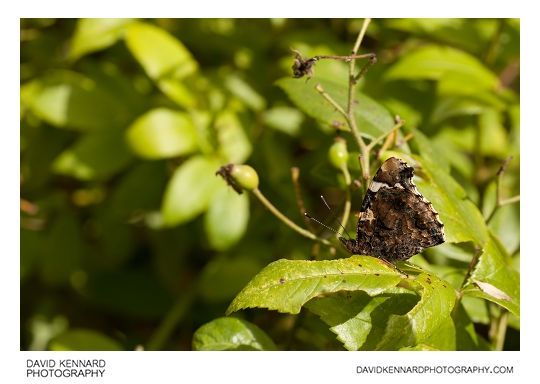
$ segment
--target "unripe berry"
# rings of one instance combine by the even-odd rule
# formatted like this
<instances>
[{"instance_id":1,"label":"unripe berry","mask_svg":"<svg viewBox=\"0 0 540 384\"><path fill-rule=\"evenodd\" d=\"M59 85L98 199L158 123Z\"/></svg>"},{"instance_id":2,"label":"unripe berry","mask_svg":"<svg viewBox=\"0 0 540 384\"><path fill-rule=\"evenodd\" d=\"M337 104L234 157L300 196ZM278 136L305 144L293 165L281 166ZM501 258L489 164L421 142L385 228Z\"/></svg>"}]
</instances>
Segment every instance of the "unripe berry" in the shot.
<instances>
[{"instance_id":1,"label":"unripe berry","mask_svg":"<svg viewBox=\"0 0 540 384\"><path fill-rule=\"evenodd\" d=\"M252 167L248 165L234 165L231 172L231 176L237 185L244 189L248 190L252 190L258 187L259 181L258 175L256 171Z\"/></svg>"},{"instance_id":2,"label":"unripe berry","mask_svg":"<svg viewBox=\"0 0 540 384\"><path fill-rule=\"evenodd\" d=\"M330 162L332 165L339 169L341 169L346 166L348 161L349 155L346 145L346 143L344 139L338 137L332 145L329 150L328 154Z\"/></svg>"}]
</instances>

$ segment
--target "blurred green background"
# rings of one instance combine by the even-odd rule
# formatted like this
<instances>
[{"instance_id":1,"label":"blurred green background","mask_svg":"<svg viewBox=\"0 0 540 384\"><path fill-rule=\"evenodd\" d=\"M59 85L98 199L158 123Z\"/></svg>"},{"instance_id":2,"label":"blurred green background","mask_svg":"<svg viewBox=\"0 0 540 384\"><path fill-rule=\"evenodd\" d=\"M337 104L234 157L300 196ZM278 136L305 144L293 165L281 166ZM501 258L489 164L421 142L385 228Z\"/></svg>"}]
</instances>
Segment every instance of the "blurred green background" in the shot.
<instances>
[{"instance_id":1,"label":"blurred green background","mask_svg":"<svg viewBox=\"0 0 540 384\"><path fill-rule=\"evenodd\" d=\"M319 197L322 193L338 211L344 198L342 176L328 163L327 154L336 130L296 108L290 90L276 80L293 76L291 46L306 56L329 54L344 55L350 52L363 20L339 19L21 19L21 160L21 350L76 350L191 349L193 333L202 325L222 315L233 298L258 271L278 258L310 259L313 243L288 229L247 193L237 196L215 173L219 166L231 163L248 163L258 171L261 190L281 211L298 224L304 225L291 179L291 167L298 167L305 208L317 218L329 216ZM465 189L487 218L495 206L495 174L506 156L514 156L504 176L503 197L519 195L519 20L487 19L373 19L368 29L360 53L375 52L379 60L360 81L359 89L392 115L399 115L415 133L415 138ZM306 313L299 325L293 321L294 316L253 309L240 315L264 329L281 349L344 349L318 317ZM519 203L502 207L489 223L519 270ZM467 248L445 243L419 256L450 274L466 271L470 258ZM313 80L295 80L311 86L325 79L347 86L347 64L323 60L316 65ZM493 308L473 299L465 304L479 334L488 339ZM510 316L505 349L519 349L519 320ZM353 197L353 211L358 209L363 195L357 190ZM332 250L321 248L318 258L336 258ZM356 147L347 133L350 151ZM401 150L410 151L407 141Z\"/></svg>"}]
</instances>

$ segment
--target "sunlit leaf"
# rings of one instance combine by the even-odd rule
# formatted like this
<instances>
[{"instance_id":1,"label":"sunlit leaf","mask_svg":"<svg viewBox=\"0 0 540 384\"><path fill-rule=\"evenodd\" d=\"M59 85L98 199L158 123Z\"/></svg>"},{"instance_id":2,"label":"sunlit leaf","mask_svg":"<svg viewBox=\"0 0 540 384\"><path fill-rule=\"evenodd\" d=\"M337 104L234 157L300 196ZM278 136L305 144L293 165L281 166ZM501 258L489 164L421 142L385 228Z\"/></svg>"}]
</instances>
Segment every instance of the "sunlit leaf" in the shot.
<instances>
[{"instance_id":1,"label":"sunlit leaf","mask_svg":"<svg viewBox=\"0 0 540 384\"><path fill-rule=\"evenodd\" d=\"M464 80L466 76L469 82L473 82L479 87L493 89L498 86L499 82L497 76L493 73L479 60L473 56L463 51L446 46L439 46L431 45L422 47L405 55L385 73L386 79L390 80L401 79L423 79L438 80L443 76L449 73L457 73L461 74Z\"/></svg>"},{"instance_id":2,"label":"sunlit leaf","mask_svg":"<svg viewBox=\"0 0 540 384\"><path fill-rule=\"evenodd\" d=\"M506 308L519 318L520 314L520 274L511 267L511 260L507 252L497 238L491 234L480 257L474 269L471 274L469 285L464 290L465 294L483 298L494 302Z\"/></svg>"},{"instance_id":3,"label":"sunlit leaf","mask_svg":"<svg viewBox=\"0 0 540 384\"><path fill-rule=\"evenodd\" d=\"M270 264L252 279L248 284L236 297L227 310L226 315L243 308L261 307L291 313L298 313L303 305L309 300L319 295L345 290L350 291L362 290L371 295L377 295L393 287L402 280L402 275L385 263L375 258L364 256L354 256L344 259L317 261L293 260L281 259Z\"/></svg>"},{"instance_id":4,"label":"sunlit leaf","mask_svg":"<svg viewBox=\"0 0 540 384\"><path fill-rule=\"evenodd\" d=\"M220 146L220 151L229 163L242 163L248 158L252 151L252 146L248 138L240 121L234 112L226 110L218 114L215 120L214 124Z\"/></svg>"},{"instance_id":5,"label":"sunlit leaf","mask_svg":"<svg viewBox=\"0 0 540 384\"><path fill-rule=\"evenodd\" d=\"M300 126L304 119L304 115L298 110L294 108L286 107L275 107L265 111L263 116L265 124L275 129L286 133L290 135L295 136L300 132Z\"/></svg>"},{"instance_id":6,"label":"sunlit leaf","mask_svg":"<svg viewBox=\"0 0 540 384\"><path fill-rule=\"evenodd\" d=\"M215 249L220 250L224 250L232 246L242 237L246 230L249 217L249 196L245 193L239 195L232 188L228 187L223 183L219 188L211 202L205 216L205 229L209 239L210 245Z\"/></svg>"},{"instance_id":7,"label":"sunlit leaf","mask_svg":"<svg viewBox=\"0 0 540 384\"><path fill-rule=\"evenodd\" d=\"M349 350L374 350L383 334L390 315L395 314L404 314L411 310L418 301L418 296L405 288L390 288L386 293L371 297L363 291L349 292L341 292L312 299L305 306L312 312L316 314L329 326L331 331L337 335L337 339L343 343L345 348Z\"/></svg>"},{"instance_id":8,"label":"sunlit leaf","mask_svg":"<svg viewBox=\"0 0 540 384\"><path fill-rule=\"evenodd\" d=\"M229 91L240 99L254 110L257 111L264 109L266 105L265 99L250 85L243 79L237 75L233 74L229 74L225 79L225 86Z\"/></svg>"},{"instance_id":9,"label":"sunlit leaf","mask_svg":"<svg viewBox=\"0 0 540 384\"><path fill-rule=\"evenodd\" d=\"M414 160L420 164L421 169L415 178L415 182L420 192L432 203L445 227L446 242L463 242L472 241L479 245L488 239L488 232L483 218L477 207L467 198L465 190L449 175L432 162L426 159L413 155Z\"/></svg>"},{"instance_id":10,"label":"sunlit leaf","mask_svg":"<svg viewBox=\"0 0 540 384\"><path fill-rule=\"evenodd\" d=\"M138 22L126 27L126 44L137 60L142 66L150 78L157 80L168 77L170 78L181 79L193 73L197 68L197 64L192 58L191 54L180 41L161 28L150 24Z\"/></svg>"},{"instance_id":11,"label":"sunlit leaf","mask_svg":"<svg viewBox=\"0 0 540 384\"><path fill-rule=\"evenodd\" d=\"M105 335L100 332L88 329L71 329L53 338L50 342L49 349L53 351L119 351L124 349L117 341Z\"/></svg>"},{"instance_id":12,"label":"sunlit leaf","mask_svg":"<svg viewBox=\"0 0 540 384\"><path fill-rule=\"evenodd\" d=\"M215 174L220 165L215 159L209 157L199 156L194 156L178 167L172 176L167 186L163 199L161 210L163 216L164 224L170 226L176 225L190 220L207 209L209 204L222 182L217 178Z\"/></svg>"},{"instance_id":13,"label":"sunlit leaf","mask_svg":"<svg viewBox=\"0 0 540 384\"><path fill-rule=\"evenodd\" d=\"M409 290L402 288L391 288L382 294L372 297L363 292L343 292L314 299L307 303L306 307L321 317L348 350L358 350L393 349L424 343L436 348L449 350L454 348L455 333L450 315L455 299L453 287L433 274L421 273L412 280L406 280L401 286L410 285ZM420 297L414 293L417 289Z\"/></svg>"},{"instance_id":14,"label":"sunlit leaf","mask_svg":"<svg viewBox=\"0 0 540 384\"><path fill-rule=\"evenodd\" d=\"M164 108L156 108L146 113L135 121L128 129L126 133L128 141L132 148L139 156L150 159L154 159L174 157L184 155L193 152L197 147L197 135L190 117L187 113L172 110Z\"/></svg>"},{"instance_id":15,"label":"sunlit leaf","mask_svg":"<svg viewBox=\"0 0 540 384\"><path fill-rule=\"evenodd\" d=\"M425 339L422 343L434 349L439 350L449 351L456 350L456 330L451 316L446 316L439 325L432 331L430 336Z\"/></svg>"},{"instance_id":16,"label":"sunlit leaf","mask_svg":"<svg viewBox=\"0 0 540 384\"><path fill-rule=\"evenodd\" d=\"M66 71L54 71L44 77L25 84L21 89L21 100L22 106L31 110L34 114L48 123L61 128L80 130L104 130L121 125L126 117L126 106L114 96L90 78L74 72Z\"/></svg>"},{"instance_id":17,"label":"sunlit leaf","mask_svg":"<svg viewBox=\"0 0 540 384\"><path fill-rule=\"evenodd\" d=\"M479 117L479 151L484 155L497 157L504 159L508 154L508 139L505 127L503 125L502 117L501 113L491 108L483 111L483 112Z\"/></svg>"},{"instance_id":18,"label":"sunlit leaf","mask_svg":"<svg viewBox=\"0 0 540 384\"><path fill-rule=\"evenodd\" d=\"M78 20L74 35L73 36L68 54L68 58L73 61L88 53L103 49L108 47L115 43L122 35L124 27L132 22L134 19L122 18L115 19L113 18L84 18Z\"/></svg>"},{"instance_id":19,"label":"sunlit leaf","mask_svg":"<svg viewBox=\"0 0 540 384\"><path fill-rule=\"evenodd\" d=\"M205 324L196 331L193 336L193 350L210 351L235 350L264 350L271 351L277 349L274 343L266 333L253 324L241 319L229 317L222 317Z\"/></svg>"},{"instance_id":20,"label":"sunlit leaf","mask_svg":"<svg viewBox=\"0 0 540 384\"><path fill-rule=\"evenodd\" d=\"M153 25L145 23L138 22L130 25L126 28L126 43L129 49L144 69L147 74L165 94L180 105L186 107L193 107L195 104L195 99L191 92L185 86L180 80L196 72L198 65L186 47L177 39L163 29Z\"/></svg>"},{"instance_id":21,"label":"sunlit leaf","mask_svg":"<svg viewBox=\"0 0 540 384\"><path fill-rule=\"evenodd\" d=\"M377 349L396 349L407 346L413 346L419 343L429 342L431 337L438 345L439 343L445 348L451 346L451 342L447 341L453 336L439 336L434 334L439 327L443 326L445 333L449 332L452 333L453 326L449 325L448 320L455 303L456 295L453 287L448 283L440 279L436 276L426 272L419 275L413 280L413 284L421 286L422 290L420 300L411 311L403 315L391 315L388 322L383 336L377 345Z\"/></svg>"},{"instance_id":22,"label":"sunlit leaf","mask_svg":"<svg viewBox=\"0 0 540 384\"><path fill-rule=\"evenodd\" d=\"M479 53L484 53L485 48L489 42L489 38L496 32L497 25L497 20L487 19L479 19L475 20L459 18L396 18L384 20L386 26L411 33L413 35L447 43L452 46L457 46L471 51L475 51ZM485 32L486 28L489 29L488 33Z\"/></svg>"},{"instance_id":23,"label":"sunlit leaf","mask_svg":"<svg viewBox=\"0 0 540 384\"><path fill-rule=\"evenodd\" d=\"M304 79L282 78L275 83L285 91L291 100L304 112L310 116L336 129L348 129L346 123L345 118L317 91L313 88L317 84L309 81L307 83ZM355 96L354 105L355 115L358 128L361 134L368 137L377 137L393 128L394 122L389 112L381 105L362 93L358 92ZM323 88L333 99L345 109L347 104L347 88L325 79L318 78L317 81L321 84Z\"/></svg>"}]
</instances>

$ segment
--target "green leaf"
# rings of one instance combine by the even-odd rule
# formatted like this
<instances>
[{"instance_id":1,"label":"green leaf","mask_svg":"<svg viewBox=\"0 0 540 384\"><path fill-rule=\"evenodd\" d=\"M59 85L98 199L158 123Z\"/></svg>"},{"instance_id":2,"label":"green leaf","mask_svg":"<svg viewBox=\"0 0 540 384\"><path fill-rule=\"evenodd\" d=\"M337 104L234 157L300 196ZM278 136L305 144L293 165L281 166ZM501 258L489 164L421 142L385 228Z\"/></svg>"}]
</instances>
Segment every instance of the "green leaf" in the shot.
<instances>
[{"instance_id":1,"label":"green leaf","mask_svg":"<svg viewBox=\"0 0 540 384\"><path fill-rule=\"evenodd\" d=\"M455 332L450 315L456 296L451 285L433 274L421 273L413 279L404 280L399 287L389 289L385 293L372 297L363 292L343 292L311 300L306 307L321 317L348 350L364 350L397 349L422 343L429 345L437 349L450 350L455 348ZM412 276L419 270L406 271ZM413 291L420 291L420 298Z\"/></svg>"},{"instance_id":2,"label":"green leaf","mask_svg":"<svg viewBox=\"0 0 540 384\"><path fill-rule=\"evenodd\" d=\"M263 114L264 123L270 127L288 134L295 137L300 131L301 125L304 119L304 115L297 109L283 106L284 107L276 107L266 110Z\"/></svg>"},{"instance_id":3,"label":"green leaf","mask_svg":"<svg viewBox=\"0 0 540 384\"><path fill-rule=\"evenodd\" d=\"M197 64L192 57L190 53L181 42L164 30L156 26L145 23L137 22L126 27L126 43L129 49L144 69L150 78L157 80L164 78L168 78L181 79L195 72L197 68Z\"/></svg>"},{"instance_id":4,"label":"green leaf","mask_svg":"<svg viewBox=\"0 0 540 384\"><path fill-rule=\"evenodd\" d=\"M123 18L84 18L78 20L74 35L73 36L68 54L68 59L74 61L83 56L91 52L97 51L108 47L114 44L122 35L125 26L133 22L133 19Z\"/></svg>"},{"instance_id":5,"label":"green leaf","mask_svg":"<svg viewBox=\"0 0 540 384\"><path fill-rule=\"evenodd\" d=\"M436 329L433 330L430 336L423 341L423 345L424 344L432 348L437 350L452 351L456 350L456 330L452 319L450 316L446 316Z\"/></svg>"},{"instance_id":6,"label":"green leaf","mask_svg":"<svg viewBox=\"0 0 540 384\"><path fill-rule=\"evenodd\" d=\"M414 153L418 153L421 157L429 160L438 166L445 171L448 172L450 168L444 156L441 157L440 148L421 131L407 124L401 129L407 134L412 134L413 136L412 140L409 141L409 145L411 149Z\"/></svg>"},{"instance_id":7,"label":"green leaf","mask_svg":"<svg viewBox=\"0 0 540 384\"><path fill-rule=\"evenodd\" d=\"M154 159L175 157L191 153L197 149L197 135L190 116L186 113L176 111L164 108L156 108L146 113L137 119L128 129L126 133L128 142L136 153L143 158Z\"/></svg>"},{"instance_id":8,"label":"green leaf","mask_svg":"<svg viewBox=\"0 0 540 384\"><path fill-rule=\"evenodd\" d=\"M115 98L113 94L92 79L77 73L63 70L50 72L46 76L25 84L21 88L21 107L30 109L36 116L50 124L60 128L88 131L106 130L111 127L118 127L124 124L128 112L122 101Z\"/></svg>"},{"instance_id":9,"label":"green leaf","mask_svg":"<svg viewBox=\"0 0 540 384\"><path fill-rule=\"evenodd\" d=\"M480 339L475 330L474 325L461 300L459 303L453 314L453 318L456 332L456 349L462 351L482 350L484 349ZM476 303L484 309L486 305L481 305L484 303Z\"/></svg>"},{"instance_id":10,"label":"green leaf","mask_svg":"<svg viewBox=\"0 0 540 384\"><path fill-rule=\"evenodd\" d=\"M194 350L210 351L235 350L258 350L275 351L277 349L274 343L267 334L255 325L244 320L230 317L222 317L205 324L194 333L192 342Z\"/></svg>"},{"instance_id":11,"label":"green leaf","mask_svg":"<svg viewBox=\"0 0 540 384\"><path fill-rule=\"evenodd\" d=\"M447 75L459 74L464 83L474 83L476 87L487 89L495 89L499 84L497 76L481 63L478 59L471 55L455 48L431 45L422 47L405 55L385 73L386 80L407 79L413 80L422 79L438 80Z\"/></svg>"},{"instance_id":12,"label":"green leaf","mask_svg":"<svg viewBox=\"0 0 540 384\"><path fill-rule=\"evenodd\" d=\"M122 132L87 133L71 147L62 152L55 160L53 164L53 170L57 173L74 177L81 180L102 180L107 179L128 166L133 159L133 156L127 147Z\"/></svg>"},{"instance_id":13,"label":"green leaf","mask_svg":"<svg viewBox=\"0 0 540 384\"><path fill-rule=\"evenodd\" d=\"M266 106L266 102L264 98L258 93L243 79L237 75L231 74L226 76L224 84L227 89L251 108L256 111L262 111Z\"/></svg>"},{"instance_id":14,"label":"green leaf","mask_svg":"<svg viewBox=\"0 0 540 384\"><path fill-rule=\"evenodd\" d=\"M198 65L186 47L177 39L164 30L156 26L145 23L137 22L126 27L126 43L129 49L144 69L147 74L167 96L180 105L187 108L195 106L195 97L184 85L181 80L197 71Z\"/></svg>"},{"instance_id":15,"label":"green leaf","mask_svg":"<svg viewBox=\"0 0 540 384\"><path fill-rule=\"evenodd\" d=\"M447 322L455 303L456 295L452 286L448 283L434 275L424 272L411 281L413 289L419 285L422 289L421 299L412 310L403 315L391 315L386 326L385 332L376 348L382 350L397 349L422 343L434 342L441 345L445 348L450 348L452 344L450 341L453 327ZM440 326L444 335L434 335Z\"/></svg>"},{"instance_id":16,"label":"green leaf","mask_svg":"<svg viewBox=\"0 0 540 384\"><path fill-rule=\"evenodd\" d=\"M446 241L452 243L472 241L479 246L488 239L488 231L483 218L479 210L466 196L465 190L449 175L428 159L413 155L411 156L422 166L415 178L415 182L420 192L432 203L445 227Z\"/></svg>"},{"instance_id":17,"label":"green leaf","mask_svg":"<svg viewBox=\"0 0 540 384\"><path fill-rule=\"evenodd\" d=\"M508 146L509 142L505 127L503 125L502 114L493 108L488 108L479 116L479 120L480 152L485 156L491 156L503 159L508 155Z\"/></svg>"},{"instance_id":18,"label":"green leaf","mask_svg":"<svg viewBox=\"0 0 540 384\"><path fill-rule=\"evenodd\" d=\"M385 20L385 24L389 27L408 32L414 35L434 41L444 42L448 45L461 47L468 51L480 53L484 52L489 43L489 39L496 31L498 20L492 19L482 19L476 20L452 18L405 18L401 19L391 19Z\"/></svg>"},{"instance_id":19,"label":"green leaf","mask_svg":"<svg viewBox=\"0 0 540 384\"><path fill-rule=\"evenodd\" d=\"M237 242L244 234L247 228L249 217L249 196L245 193L239 194L227 186L223 183L219 188L211 202L205 216L205 229L209 239L210 245L217 250L224 250L229 248Z\"/></svg>"},{"instance_id":20,"label":"green leaf","mask_svg":"<svg viewBox=\"0 0 540 384\"><path fill-rule=\"evenodd\" d=\"M345 259L314 261L281 259L270 264L257 274L236 297L227 309L226 314L246 308L259 307L295 314L300 312L301 307L308 301L316 296L344 290L349 291L363 290L370 295L376 295L382 293L398 284L402 279L402 275L385 263L375 258L366 256L353 256Z\"/></svg>"},{"instance_id":21,"label":"green leaf","mask_svg":"<svg viewBox=\"0 0 540 384\"><path fill-rule=\"evenodd\" d=\"M323 97L319 92L314 89L316 83L306 81L302 79L287 78L283 78L276 81L276 84L285 91L291 100L304 112L310 116L336 129L348 129L344 117L327 101ZM354 106L356 122L360 132L364 137L375 138L392 129L394 122L389 112L381 105L372 99L362 93L358 92L355 97ZM317 79L325 91L340 105L345 109L347 104L347 89L345 84L341 86L331 81L324 79Z\"/></svg>"},{"instance_id":22,"label":"green leaf","mask_svg":"<svg viewBox=\"0 0 540 384\"><path fill-rule=\"evenodd\" d=\"M237 115L231 111L227 110L221 112L216 116L214 124L219 144L219 149L222 155L226 158L228 162L235 163L242 163L249 157L252 151L252 146Z\"/></svg>"},{"instance_id":23,"label":"green leaf","mask_svg":"<svg viewBox=\"0 0 540 384\"><path fill-rule=\"evenodd\" d=\"M403 288L396 287L390 289L384 293L373 297L362 291L350 292L341 292L312 299L305 305L309 310L319 316L324 322L330 326L330 330L337 335L337 339L343 343L345 348L349 350L374 350L384 333L385 327L391 314L404 314L411 310L418 301L417 295Z\"/></svg>"},{"instance_id":24,"label":"green leaf","mask_svg":"<svg viewBox=\"0 0 540 384\"><path fill-rule=\"evenodd\" d=\"M520 314L520 274L511 267L511 261L510 257L500 242L492 233L485 245L484 251L480 256L478 261L470 276L469 283L464 290L465 294L486 299L496 303L502 306L510 311L519 318Z\"/></svg>"},{"instance_id":25,"label":"green leaf","mask_svg":"<svg viewBox=\"0 0 540 384\"><path fill-rule=\"evenodd\" d=\"M99 332L88 329L71 329L53 338L50 342L49 349L53 351L119 351L124 349L117 341Z\"/></svg>"},{"instance_id":26,"label":"green leaf","mask_svg":"<svg viewBox=\"0 0 540 384\"><path fill-rule=\"evenodd\" d=\"M219 167L219 163L214 158L202 156L194 156L178 167L172 176L166 188L161 209L164 225L173 226L190 220L207 209L222 181L217 178L215 174Z\"/></svg>"},{"instance_id":27,"label":"green leaf","mask_svg":"<svg viewBox=\"0 0 540 384\"><path fill-rule=\"evenodd\" d=\"M430 124L436 125L449 118L462 115L479 115L485 110L485 106L480 104L476 101L459 95L452 95L448 96L440 96L437 100L436 104L434 107L429 120Z\"/></svg>"}]
</instances>

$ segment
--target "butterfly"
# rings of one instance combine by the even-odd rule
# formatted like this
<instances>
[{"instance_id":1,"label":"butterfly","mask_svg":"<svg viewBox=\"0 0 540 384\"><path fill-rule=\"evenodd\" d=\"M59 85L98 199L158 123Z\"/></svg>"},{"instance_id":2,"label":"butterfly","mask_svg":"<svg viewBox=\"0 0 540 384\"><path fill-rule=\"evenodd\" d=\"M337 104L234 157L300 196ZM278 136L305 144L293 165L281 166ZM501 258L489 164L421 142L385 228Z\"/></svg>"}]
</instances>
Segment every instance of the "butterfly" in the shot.
<instances>
[{"instance_id":1,"label":"butterfly","mask_svg":"<svg viewBox=\"0 0 540 384\"><path fill-rule=\"evenodd\" d=\"M391 157L383 163L371 181L361 206L357 228L356 239L342 237L338 238L352 254L372 256L390 263L397 261L404 261L427 248L444 243L445 239L444 226L432 204L418 191L413 181L414 169L404 161L395 157Z\"/></svg>"}]
</instances>

